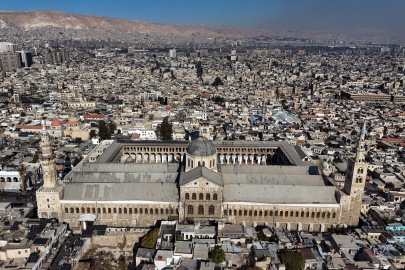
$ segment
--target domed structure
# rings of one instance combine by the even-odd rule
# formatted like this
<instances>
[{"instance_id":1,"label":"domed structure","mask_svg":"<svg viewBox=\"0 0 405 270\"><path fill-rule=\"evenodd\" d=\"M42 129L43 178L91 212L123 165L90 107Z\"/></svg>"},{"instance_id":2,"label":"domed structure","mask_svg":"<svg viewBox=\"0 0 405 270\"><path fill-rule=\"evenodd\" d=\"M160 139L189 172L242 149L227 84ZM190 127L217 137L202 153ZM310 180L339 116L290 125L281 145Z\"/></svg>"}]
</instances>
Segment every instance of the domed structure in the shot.
<instances>
[{"instance_id":1,"label":"domed structure","mask_svg":"<svg viewBox=\"0 0 405 270\"><path fill-rule=\"evenodd\" d=\"M62 123L57 119L56 119L52 121L51 126L52 127L58 127L62 126Z\"/></svg>"},{"instance_id":2,"label":"domed structure","mask_svg":"<svg viewBox=\"0 0 405 270\"><path fill-rule=\"evenodd\" d=\"M71 117L69 120L69 124L71 125L75 125L79 123L79 120L75 117Z\"/></svg>"},{"instance_id":3,"label":"domed structure","mask_svg":"<svg viewBox=\"0 0 405 270\"><path fill-rule=\"evenodd\" d=\"M217 152L216 151L215 147L211 141L203 137L200 137L190 143L187 149L188 154L192 155L193 156L209 156L213 155Z\"/></svg>"},{"instance_id":4,"label":"domed structure","mask_svg":"<svg viewBox=\"0 0 405 270\"><path fill-rule=\"evenodd\" d=\"M186 166L185 171L187 172L199 166L203 166L215 171L217 170L217 154L216 149L214 145L211 141L204 137L200 137L190 143L187 149Z\"/></svg>"}]
</instances>

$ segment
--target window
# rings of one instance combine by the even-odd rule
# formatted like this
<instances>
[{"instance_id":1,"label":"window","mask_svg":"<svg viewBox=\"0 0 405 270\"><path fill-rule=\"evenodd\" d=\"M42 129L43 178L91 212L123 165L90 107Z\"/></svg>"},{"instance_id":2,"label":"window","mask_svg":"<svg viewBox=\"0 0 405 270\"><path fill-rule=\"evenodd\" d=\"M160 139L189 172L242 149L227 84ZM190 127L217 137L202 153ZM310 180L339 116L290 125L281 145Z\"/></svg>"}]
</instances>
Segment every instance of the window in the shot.
<instances>
[{"instance_id":1,"label":"window","mask_svg":"<svg viewBox=\"0 0 405 270\"><path fill-rule=\"evenodd\" d=\"M262 211L260 209L259 213L259 216L262 216ZM256 212L256 211L255 210L255 212Z\"/></svg>"},{"instance_id":2,"label":"window","mask_svg":"<svg viewBox=\"0 0 405 270\"><path fill-rule=\"evenodd\" d=\"M324 211L322 214L322 218L325 218L326 214Z\"/></svg>"},{"instance_id":3,"label":"window","mask_svg":"<svg viewBox=\"0 0 405 270\"><path fill-rule=\"evenodd\" d=\"M317 212L316 217L316 218L320 218L320 212Z\"/></svg>"},{"instance_id":4,"label":"window","mask_svg":"<svg viewBox=\"0 0 405 270\"><path fill-rule=\"evenodd\" d=\"M280 215L282 218L283 214L283 211L280 211Z\"/></svg>"},{"instance_id":5,"label":"window","mask_svg":"<svg viewBox=\"0 0 405 270\"><path fill-rule=\"evenodd\" d=\"M85 210L83 206L81 209L81 213L85 213Z\"/></svg>"},{"instance_id":6,"label":"window","mask_svg":"<svg viewBox=\"0 0 405 270\"><path fill-rule=\"evenodd\" d=\"M103 212L105 215L106 211L106 208L103 208Z\"/></svg>"},{"instance_id":7,"label":"window","mask_svg":"<svg viewBox=\"0 0 405 270\"><path fill-rule=\"evenodd\" d=\"M90 208L87 208L87 213L90 213Z\"/></svg>"},{"instance_id":8,"label":"window","mask_svg":"<svg viewBox=\"0 0 405 270\"><path fill-rule=\"evenodd\" d=\"M330 212L327 213L327 217L329 220L330 216Z\"/></svg>"},{"instance_id":9,"label":"window","mask_svg":"<svg viewBox=\"0 0 405 270\"><path fill-rule=\"evenodd\" d=\"M163 215L164 213L164 209L162 207L160 210L160 214Z\"/></svg>"},{"instance_id":10,"label":"window","mask_svg":"<svg viewBox=\"0 0 405 270\"><path fill-rule=\"evenodd\" d=\"M224 210L224 216L227 216L227 210ZM231 214L231 211L230 212Z\"/></svg>"},{"instance_id":11,"label":"window","mask_svg":"<svg viewBox=\"0 0 405 270\"><path fill-rule=\"evenodd\" d=\"M132 208L129 208L129 214L132 214Z\"/></svg>"},{"instance_id":12,"label":"window","mask_svg":"<svg viewBox=\"0 0 405 270\"><path fill-rule=\"evenodd\" d=\"M217 194L213 194L213 200L217 200Z\"/></svg>"},{"instance_id":13,"label":"window","mask_svg":"<svg viewBox=\"0 0 405 270\"><path fill-rule=\"evenodd\" d=\"M332 216L332 218L336 218L336 213L333 213Z\"/></svg>"},{"instance_id":14,"label":"window","mask_svg":"<svg viewBox=\"0 0 405 270\"><path fill-rule=\"evenodd\" d=\"M145 208L145 212L143 213L148 214L148 210L149 209Z\"/></svg>"},{"instance_id":15,"label":"window","mask_svg":"<svg viewBox=\"0 0 405 270\"><path fill-rule=\"evenodd\" d=\"M127 214L127 208L124 208L124 214Z\"/></svg>"},{"instance_id":16,"label":"window","mask_svg":"<svg viewBox=\"0 0 405 270\"><path fill-rule=\"evenodd\" d=\"M21 254L21 251L18 251L18 254Z\"/></svg>"},{"instance_id":17,"label":"window","mask_svg":"<svg viewBox=\"0 0 405 270\"><path fill-rule=\"evenodd\" d=\"M49 202L49 199L47 199L47 202Z\"/></svg>"},{"instance_id":18,"label":"window","mask_svg":"<svg viewBox=\"0 0 405 270\"><path fill-rule=\"evenodd\" d=\"M311 215L312 218L316 217L315 216L315 212L312 212Z\"/></svg>"},{"instance_id":19,"label":"window","mask_svg":"<svg viewBox=\"0 0 405 270\"><path fill-rule=\"evenodd\" d=\"M193 206L191 205L189 205L187 209L187 214L192 215L193 213Z\"/></svg>"},{"instance_id":20,"label":"window","mask_svg":"<svg viewBox=\"0 0 405 270\"><path fill-rule=\"evenodd\" d=\"M267 216L268 215L268 211L266 209L264 212L264 216Z\"/></svg>"},{"instance_id":21,"label":"window","mask_svg":"<svg viewBox=\"0 0 405 270\"><path fill-rule=\"evenodd\" d=\"M76 213L79 213L79 208L76 208Z\"/></svg>"},{"instance_id":22,"label":"window","mask_svg":"<svg viewBox=\"0 0 405 270\"><path fill-rule=\"evenodd\" d=\"M118 211L119 214L122 214L122 208L119 208Z\"/></svg>"},{"instance_id":23,"label":"window","mask_svg":"<svg viewBox=\"0 0 405 270\"><path fill-rule=\"evenodd\" d=\"M65 208L65 213L68 213L68 208Z\"/></svg>"},{"instance_id":24,"label":"window","mask_svg":"<svg viewBox=\"0 0 405 270\"><path fill-rule=\"evenodd\" d=\"M159 213L159 211L156 207L155 212L155 214L158 215Z\"/></svg>"},{"instance_id":25,"label":"window","mask_svg":"<svg viewBox=\"0 0 405 270\"><path fill-rule=\"evenodd\" d=\"M273 216L273 211L270 211L269 214L269 216Z\"/></svg>"},{"instance_id":26,"label":"window","mask_svg":"<svg viewBox=\"0 0 405 270\"><path fill-rule=\"evenodd\" d=\"M278 211L275 211L275 216L278 216Z\"/></svg>"},{"instance_id":27,"label":"window","mask_svg":"<svg viewBox=\"0 0 405 270\"><path fill-rule=\"evenodd\" d=\"M210 205L212 206L209 206L209 215L214 215L215 210L214 212L214 206Z\"/></svg>"},{"instance_id":28,"label":"window","mask_svg":"<svg viewBox=\"0 0 405 270\"><path fill-rule=\"evenodd\" d=\"M210 193L207 193L206 196L206 200L210 200Z\"/></svg>"},{"instance_id":29,"label":"window","mask_svg":"<svg viewBox=\"0 0 405 270\"><path fill-rule=\"evenodd\" d=\"M70 213L74 213L74 209L72 208L70 208Z\"/></svg>"},{"instance_id":30,"label":"window","mask_svg":"<svg viewBox=\"0 0 405 270\"><path fill-rule=\"evenodd\" d=\"M94 208L92 208L92 212L93 214L96 213L96 209Z\"/></svg>"},{"instance_id":31,"label":"window","mask_svg":"<svg viewBox=\"0 0 405 270\"><path fill-rule=\"evenodd\" d=\"M287 210L285 213L285 217L288 217L289 213Z\"/></svg>"},{"instance_id":32,"label":"window","mask_svg":"<svg viewBox=\"0 0 405 270\"><path fill-rule=\"evenodd\" d=\"M239 210L239 216L242 216L242 210Z\"/></svg>"},{"instance_id":33,"label":"window","mask_svg":"<svg viewBox=\"0 0 405 270\"><path fill-rule=\"evenodd\" d=\"M170 214L174 214L174 210L172 209L170 209Z\"/></svg>"},{"instance_id":34,"label":"window","mask_svg":"<svg viewBox=\"0 0 405 270\"><path fill-rule=\"evenodd\" d=\"M111 208L108 208L108 214L111 214Z\"/></svg>"},{"instance_id":35,"label":"window","mask_svg":"<svg viewBox=\"0 0 405 270\"><path fill-rule=\"evenodd\" d=\"M200 205L198 207L198 213L199 215L203 215L204 213L204 206Z\"/></svg>"},{"instance_id":36,"label":"window","mask_svg":"<svg viewBox=\"0 0 405 270\"><path fill-rule=\"evenodd\" d=\"M196 200L196 193L193 193L192 196L192 200Z\"/></svg>"},{"instance_id":37,"label":"window","mask_svg":"<svg viewBox=\"0 0 405 270\"><path fill-rule=\"evenodd\" d=\"M167 215L169 214L168 209L165 209L166 216Z\"/></svg>"},{"instance_id":38,"label":"window","mask_svg":"<svg viewBox=\"0 0 405 270\"><path fill-rule=\"evenodd\" d=\"M252 210L249 210L249 216L252 216Z\"/></svg>"},{"instance_id":39,"label":"window","mask_svg":"<svg viewBox=\"0 0 405 270\"><path fill-rule=\"evenodd\" d=\"M113 213L116 214L117 213L117 209L115 208L113 208Z\"/></svg>"},{"instance_id":40,"label":"window","mask_svg":"<svg viewBox=\"0 0 405 270\"><path fill-rule=\"evenodd\" d=\"M299 217L299 213L300 212L296 211L296 217Z\"/></svg>"},{"instance_id":41,"label":"window","mask_svg":"<svg viewBox=\"0 0 405 270\"><path fill-rule=\"evenodd\" d=\"M247 216L247 210L244 210L244 216Z\"/></svg>"},{"instance_id":42,"label":"window","mask_svg":"<svg viewBox=\"0 0 405 270\"><path fill-rule=\"evenodd\" d=\"M141 214L143 214L143 209L141 207L139 210L140 215ZM136 210L136 209L135 208L135 210Z\"/></svg>"},{"instance_id":43,"label":"window","mask_svg":"<svg viewBox=\"0 0 405 270\"><path fill-rule=\"evenodd\" d=\"M186 193L185 196L185 200L189 200L189 193Z\"/></svg>"},{"instance_id":44,"label":"window","mask_svg":"<svg viewBox=\"0 0 405 270\"><path fill-rule=\"evenodd\" d=\"M151 207L150 212L150 214L153 215L153 209Z\"/></svg>"},{"instance_id":45,"label":"window","mask_svg":"<svg viewBox=\"0 0 405 270\"><path fill-rule=\"evenodd\" d=\"M309 212L307 212L306 215L307 219L309 216Z\"/></svg>"},{"instance_id":46,"label":"window","mask_svg":"<svg viewBox=\"0 0 405 270\"><path fill-rule=\"evenodd\" d=\"M200 193L199 196L199 200L203 200L204 198L203 193Z\"/></svg>"}]
</instances>

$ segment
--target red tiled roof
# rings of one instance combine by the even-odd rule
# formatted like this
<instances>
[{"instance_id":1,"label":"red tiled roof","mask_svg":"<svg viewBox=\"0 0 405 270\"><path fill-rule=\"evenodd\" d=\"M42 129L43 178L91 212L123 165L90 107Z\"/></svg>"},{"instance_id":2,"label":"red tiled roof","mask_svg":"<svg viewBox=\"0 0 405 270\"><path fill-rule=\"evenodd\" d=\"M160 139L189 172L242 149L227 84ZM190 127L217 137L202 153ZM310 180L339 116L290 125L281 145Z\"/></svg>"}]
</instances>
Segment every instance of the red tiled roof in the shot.
<instances>
[{"instance_id":1,"label":"red tiled roof","mask_svg":"<svg viewBox=\"0 0 405 270\"><path fill-rule=\"evenodd\" d=\"M105 117L105 115L90 115L87 114L83 115L83 118L95 118L104 119Z\"/></svg>"}]
</instances>

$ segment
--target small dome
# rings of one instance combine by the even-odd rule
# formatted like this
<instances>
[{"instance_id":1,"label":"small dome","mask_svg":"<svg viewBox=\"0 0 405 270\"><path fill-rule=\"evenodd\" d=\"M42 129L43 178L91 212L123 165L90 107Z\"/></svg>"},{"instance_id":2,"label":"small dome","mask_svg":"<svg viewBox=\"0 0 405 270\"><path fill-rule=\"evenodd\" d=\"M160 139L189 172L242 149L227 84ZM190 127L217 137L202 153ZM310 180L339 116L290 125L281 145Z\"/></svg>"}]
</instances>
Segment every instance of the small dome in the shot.
<instances>
[{"instance_id":1,"label":"small dome","mask_svg":"<svg viewBox=\"0 0 405 270\"><path fill-rule=\"evenodd\" d=\"M249 109L245 106L243 106L242 111L242 112L246 112L245 113L249 111Z\"/></svg>"},{"instance_id":2,"label":"small dome","mask_svg":"<svg viewBox=\"0 0 405 270\"><path fill-rule=\"evenodd\" d=\"M52 127L57 127L62 126L62 123L57 119L56 119L52 121L51 126Z\"/></svg>"},{"instance_id":3,"label":"small dome","mask_svg":"<svg viewBox=\"0 0 405 270\"><path fill-rule=\"evenodd\" d=\"M79 122L77 118L75 117L71 117L69 120L69 124L73 124L71 125L75 124L78 124Z\"/></svg>"},{"instance_id":4,"label":"small dome","mask_svg":"<svg viewBox=\"0 0 405 270\"><path fill-rule=\"evenodd\" d=\"M210 156L215 154L216 152L215 146L213 145L212 141L209 140L203 137L200 137L190 143L187 149L188 154L192 155L193 156Z\"/></svg>"}]
</instances>

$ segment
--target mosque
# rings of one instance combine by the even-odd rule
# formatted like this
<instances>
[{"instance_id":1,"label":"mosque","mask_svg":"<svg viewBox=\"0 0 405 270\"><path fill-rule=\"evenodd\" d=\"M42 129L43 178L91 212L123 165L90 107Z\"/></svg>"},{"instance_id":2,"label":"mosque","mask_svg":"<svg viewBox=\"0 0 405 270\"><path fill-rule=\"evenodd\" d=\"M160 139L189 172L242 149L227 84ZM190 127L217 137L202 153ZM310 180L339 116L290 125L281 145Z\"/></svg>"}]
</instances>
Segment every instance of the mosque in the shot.
<instances>
[{"instance_id":1,"label":"mosque","mask_svg":"<svg viewBox=\"0 0 405 270\"><path fill-rule=\"evenodd\" d=\"M205 222L209 221L238 224L249 226L264 225L294 230L317 231L324 231L333 226L354 226L358 225L367 171L367 164L364 158L364 140L366 129L364 124L361 133L355 158L349 160L344 189L338 189L314 166L307 161L303 152L283 141L212 141L204 137L191 141L141 141L125 140L103 141L61 182L56 180L55 157L51 150L49 135L44 131L41 142L42 153L41 160L43 171L44 185L37 191L38 215L43 218L55 218L69 223L72 228L85 228L93 223L111 226L145 227L154 225L158 220L176 220L180 222Z\"/></svg>"}]
</instances>

